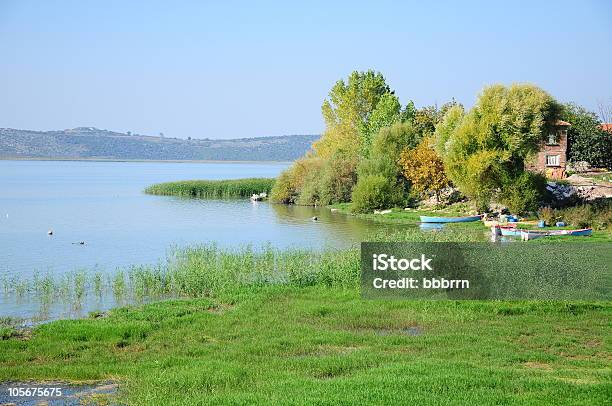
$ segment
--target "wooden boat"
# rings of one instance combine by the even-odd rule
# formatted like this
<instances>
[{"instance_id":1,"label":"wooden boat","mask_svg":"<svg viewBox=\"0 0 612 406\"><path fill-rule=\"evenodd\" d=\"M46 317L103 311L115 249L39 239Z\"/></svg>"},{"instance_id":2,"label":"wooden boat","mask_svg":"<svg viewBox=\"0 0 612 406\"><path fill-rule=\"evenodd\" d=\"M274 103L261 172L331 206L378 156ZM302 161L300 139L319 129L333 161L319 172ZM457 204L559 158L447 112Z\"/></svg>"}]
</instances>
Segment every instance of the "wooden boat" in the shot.
<instances>
[{"instance_id":1,"label":"wooden boat","mask_svg":"<svg viewBox=\"0 0 612 406\"><path fill-rule=\"evenodd\" d=\"M586 229L566 230L558 230L558 234L554 234L557 235L561 235L582 236L590 236L592 233L592 228L584 228Z\"/></svg>"},{"instance_id":2,"label":"wooden boat","mask_svg":"<svg viewBox=\"0 0 612 406\"><path fill-rule=\"evenodd\" d=\"M521 239L526 241L546 236L589 236L593 233L591 227L586 229L566 230L552 230L548 231L530 230L520 230Z\"/></svg>"},{"instance_id":3,"label":"wooden boat","mask_svg":"<svg viewBox=\"0 0 612 406\"><path fill-rule=\"evenodd\" d=\"M572 236L589 236L593 233L591 228L584 229L566 230L533 230L519 229L514 226L498 226L502 236L519 236L523 239L531 239L538 238L544 236L561 236L565 235Z\"/></svg>"},{"instance_id":4,"label":"wooden boat","mask_svg":"<svg viewBox=\"0 0 612 406\"><path fill-rule=\"evenodd\" d=\"M517 226L499 226L500 231L502 236L510 236L517 237L521 236L521 230L517 228L515 227Z\"/></svg>"},{"instance_id":5,"label":"wooden boat","mask_svg":"<svg viewBox=\"0 0 612 406\"><path fill-rule=\"evenodd\" d=\"M521 240L526 241L548 236L553 234L550 234L552 233L546 231L532 230L519 230L521 238Z\"/></svg>"},{"instance_id":6,"label":"wooden boat","mask_svg":"<svg viewBox=\"0 0 612 406\"><path fill-rule=\"evenodd\" d=\"M425 216L420 216L420 221L423 223L447 223L468 222L479 221L482 217L480 214L475 216L453 217L447 217Z\"/></svg>"}]
</instances>

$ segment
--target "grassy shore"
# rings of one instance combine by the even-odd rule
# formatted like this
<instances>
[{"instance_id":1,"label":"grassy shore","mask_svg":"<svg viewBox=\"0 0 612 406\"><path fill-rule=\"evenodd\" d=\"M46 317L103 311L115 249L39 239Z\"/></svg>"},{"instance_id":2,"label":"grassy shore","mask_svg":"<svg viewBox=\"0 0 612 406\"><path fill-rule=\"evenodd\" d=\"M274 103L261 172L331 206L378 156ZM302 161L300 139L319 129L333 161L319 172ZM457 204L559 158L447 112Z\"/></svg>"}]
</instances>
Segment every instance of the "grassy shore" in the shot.
<instances>
[{"instance_id":1,"label":"grassy shore","mask_svg":"<svg viewBox=\"0 0 612 406\"><path fill-rule=\"evenodd\" d=\"M413 404L433 405L456 404L604 404L609 400L611 339L609 322L612 312L610 303L362 301L356 289L315 286L303 288L274 286L234 293L227 297L169 301L113 310L106 317L55 322L38 327L32 334L0 341L0 380L64 380L75 381L114 380L120 383L119 400L128 404Z\"/></svg>"},{"instance_id":2,"label":"grassy shore","mask_svg":"<svg viewBox=\"0 0 612 406\"><path fill-rule=\"evenodd\" d=\"M343 214L381 223L414 225L420 223L420 216L437 216L448 217L469 215L467 207L456 205L437 210L427 210L415 209L405 210L397 208L393 209L390 213L381 214L367 213L352 213L350 210L350 203L341 203L328 206L330 210ZM490 229L480 221L475 222L457 223L449 223L444 225L445 230L449 231L457 235L469 235L472 241L482 241L486 239L483 233ZM535 240L539 242L612 242L612 229L608 225L606 229L594 229L592 235L588 237L552 236L545 239ZM591 226L588 224L575 226L569 225L562 227L548 227L544 230L561 229L573 229ZM537 225L531 224L520 224L519 228L530 229L540 229Z\"/></svg>"},{"instance_id":3,"label":"grassy shore","mask_svg":"<svg viewBox=\"0 0 612 406\"><path fill-rule=\"evenodd\" d=\"M362 300L359 289L359 253L357 249L323 251L259 249L223 250L211 245L179 250L171 260L169 268L136 268L111 280L113 294L129 297L177 295L186 298L118 308L106 313L94 313L88 319L55 321L27 331L6 327L0 328L0 380L116 381L120 386L117 401L122 404L431 404L605 404L612 379L610 373L612 304L608 302L492 301L438 301ZM413 229L387 238L391 241L474 241L471 232L421 233ZM75 278L69 297L83 296L90 282ZM34 286L50 292L63 290L47 281Z\"/></svg>"},{"instance_id":4,"label":"grassy shore","mask_svg":"<svg viewBox=\"0 0 612 406\"><path fill-rule=\"evenodd\" d=\"M168 182L151 185L145 189L145 193L159 195L205 198L246 198L256 193L270 193L275 181L273 178L244 178L246 179L223 180L195 180Z\"/></svg>"}]
</instances>

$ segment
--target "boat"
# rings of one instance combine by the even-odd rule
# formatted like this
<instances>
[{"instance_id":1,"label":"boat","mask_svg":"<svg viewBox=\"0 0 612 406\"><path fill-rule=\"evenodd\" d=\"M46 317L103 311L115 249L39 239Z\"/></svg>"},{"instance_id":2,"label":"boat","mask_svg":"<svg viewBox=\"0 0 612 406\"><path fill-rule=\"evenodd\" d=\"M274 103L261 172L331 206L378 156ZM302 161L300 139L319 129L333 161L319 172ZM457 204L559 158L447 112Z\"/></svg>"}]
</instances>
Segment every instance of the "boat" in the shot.
<instances>
[{"instance_id":1,"label":"boat","mask_svg":"<svg viewBox=\"0 0 612 406\"><path fill-rule=\"evenodd\" d=\"M267 198L267 193L263 192L265 193L253 194L250 198L250 200L253 201L261 201Z\"/></svg>"},{"instance_id":2,"label":"boat","mask_svg":"<svg viewBox=\"0 0 612 406\"><path fill-rule=\"evenodd\" d=\"M521 236L521 240L526 241L548 236L551 235L554 235L549 232L545 231L533 230L519 230L520 236Z\"/></svg>"},{"instance_id":3,"label":"boat","mask_svg":"<svg viewBox=\"0 0 612 406\"><path fill-rule=\"evenodd\" d=\"M544 236L589 236L593 233L591 228L570 230L529 230L516 228L513 224L512 226L497 226L502 236L513 236L515 237L519 236L523 239L527 238L529 239L538 238Z\"/></svg>"},{"instance_id":4,"label":"boat","mask_svg":"<svg viewBox=\"0 0 612 406\"><path fill-rule=\"evenodd\" d=\"M566 230L558 230L558 234L554 234L557 235L561 235L582 236L590 236L592 233L592 228L584 228L586 229Z\"/></svg>"},{"instance_id":5,"label":"boat","mask_svg":"<svg viewBox=\"0 0 612 406\"><path fill-rule=\"evenodd\" d=\"M517 237L521 235L521 230L517 228L514 226L498 226L500 230L502 236L510 236Z\"/></svg>"},{"instance_id":6,"label":"boat","mask_svg":"<svg viewBox=\"0 0 612 406\"><path fill-rule=\"evenodd\" d=\"M565 230L552 230L548 231L530 230L520 230L521 239L526 241L529 240L546 236L589 236L593 233L591 228L585 228L587 229Z\"/></svg>"},{"instance_id":7,"label":"boat","mask_svg":"<svg viewBox=\"0 0 612 406\"><path fill-rule=\"evenodd\" d=\"M450 223L465 222L469 222L478 221L482 219L482 215L477 215L475 216L451 217L447 217L425 216L420 216L420 221L423 223Z\"/></svg>"}]
</instances>

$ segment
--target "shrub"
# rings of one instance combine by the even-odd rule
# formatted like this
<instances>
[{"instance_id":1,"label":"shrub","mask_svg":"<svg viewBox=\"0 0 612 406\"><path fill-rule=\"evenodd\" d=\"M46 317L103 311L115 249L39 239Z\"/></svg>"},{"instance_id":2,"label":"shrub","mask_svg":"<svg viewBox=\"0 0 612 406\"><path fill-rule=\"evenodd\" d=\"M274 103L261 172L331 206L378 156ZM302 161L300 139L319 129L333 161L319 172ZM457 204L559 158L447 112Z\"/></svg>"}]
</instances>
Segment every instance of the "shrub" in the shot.
<instances>
[{"instance_id":1,"label":"shrub","mask_svg":"<svg viewBox=\"0 0 612 406\"><path fill-rule=\"evenodd\" d=\"M544 220L546 224L553 225L558 221L559 221L559 216L557 210L554 209L550 207L547 206L539 209L537 214L539 219Z\"/></svg>"},{"instance_id":2,"label":"shrub","mask_svg":"<svg viewBox=\"0 0 612 406\"><path fill-rule=\"evenodd\" d=\"M544 195L546 181L545 177L539 174L528 172L523 172L516 177L511 176L504 180L500 194L500 201L507 206L512 213L523 213L536 210Z\"/></svg>"},{"instance_id":3,"label":"shrub","mask_svg":"<svg viewBox=\"0 0 612 406\"><path fill-rule=\"evenodd\" d=\"M294 161L294 164L280 175L278 181L272 189L271 194L271 201L278 203L292 204L298 202L300 194L305 186L310 187L310 183L312 183L313 173L317 173L320 169L323 160L310 156Z\"/></svg>"},{"instance_id":4,"label":"shrub","mask_svg":"<svg viewBox=\"0 0 612 406\"><path fill-rule=\"evenodd\" d=\"M354 187L357 181L357 167L358 161L357 157L343 154L344 153L336 153L324 166L320 174L318 192L321 205L326 205L351 201L351 195Z\"/></svg>"},{"instance_id":5,"label":"shrub","mask_svg":"<svg viewBox=\"0 0 612 406\"><path fill-rule=\"evenodd\" d=\"M295 192L295 188L292 182L292 177L289 169L282 172L278 177L271 192L270 199L272 202L279 203L288 204L293 203L297 196Z\"/></svg>"},{"instance_id":6,"label":"shrub","mask_svg":"<svg viewBox=\"0 0 612 406\"><path fill-rule=\"evenodd\" d=\"M389 172L394 171L391 160L381 160L376 163L370 162L366 165L375 165L381 170L377 173L376 171L367 171L365 175L360 175L359 180L354 189L352 195L352 203L351 210L360 213L365 213L373 210L405 205L408 199L406 190L402 184L390 176Z\"/></svg>"},{"instance_id":7,"label":"shrub","mask_svg":"<svg viewBox=\"0 0 612 406\"><path fill-rule=\"evenodd\" d=\"M421 138L410 123L397 123L390 127L384 128L377 134L373 142L371 156L360 163L357 173L357 183L352 193L353 211L358 212L366 212L376 209L392 207L398 205L403 205L407 202L409 186L402 174L398 160L403 149L417 146Z\"/></svg>"},{"instance_id":8,"label":"shrub","mask_svg":"<svg viewBox=\"0 0 612 406\"><path fill-rule=\"evenodd\" d=\"M549 224L553 224L558 221L562 221L573 227L582 228L586 228L591 227L597 230L606 230L612 228L612 203L609 198L600 200L561 209L555 209L548 207L544 207L538 211L538 217L544 220Z\"/></svg>"}]
</instances>

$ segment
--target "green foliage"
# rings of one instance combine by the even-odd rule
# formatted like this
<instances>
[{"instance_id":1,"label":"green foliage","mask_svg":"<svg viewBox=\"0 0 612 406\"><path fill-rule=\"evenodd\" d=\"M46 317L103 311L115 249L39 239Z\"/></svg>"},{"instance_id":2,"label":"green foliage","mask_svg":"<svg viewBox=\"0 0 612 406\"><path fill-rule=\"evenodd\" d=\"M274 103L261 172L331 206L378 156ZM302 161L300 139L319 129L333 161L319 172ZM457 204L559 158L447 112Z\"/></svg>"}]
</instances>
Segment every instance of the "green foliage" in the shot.
<instances>
[{"instance_id":1,"label":"green foliage","mask_svg":"<svg viewBox=\"0 0 612 406\"><path fill-rule=\"evenodd\" d=\"M502 186L499 198L501 203L505 204L512 213L522 213L530 211L535 211L538 207L544 196L546 184L546 178L541 174L529 172L526 171L515 177L509 177Z\"/></svg>"},{"instance_id":2,"label":"green foliage","mask_svg":"<svg viewBox=\"0 0 612 406\"><path fill-rule=\"evenodd\" d=\"M305 187L308 193L315 193L310 185L316 177L320 170L323 163L321 159L311 156L307 156L298 160L289 168L282 172L271 191L270 198L274 203L295 204L300 200L300 195Z\"/></svg>"},{"instance_id":3,"label":"green foliage","mask_svg":"<svg viewBox=\"0 0 612 406\"><path fill-rule=\"evenodd\" d=\"M244 178L246 179L222 180L198 180L169 182L157 184L150 186L145 189L145 193L156 195L169 195L186 197L209 198L213 199L220 198L242 198L249 197L254 194L263 192L270 193L275 182L274 178Z\"/></svg>"},{"instance_id":4,"label":"green foliage","mask_svg":"<svg viewBox=\"0 0 612 406\"><path fill-rule=\"evenodd\" d=\"M448 176L459 189L483 208L499 193L508 201L517 202L517 188L512 186L515 181L520 183L522 192L526 193L527 185L535 186L536 180L527 175L523 176L525 160L539 150L541 143L559 115L560 107L550 95L533 85L516 84L509 87L495 85L484 89L474 107L456 124L460 114L458 109L450 108L438 133L438 147L443 153L443 158ZM526 201L531 199L532 192Z\"/></svg>"},{"instance_id":5,"label":"green foliage","mask_svg":"<svg viewBox=\"0 0 612 406\"><path fill-rule=\"evenodd\" d=\"M435 133L434 137L435 143L435 148L439 155L445 155L447 148L447 144L453 133L454 133L461 122L465 113L462 105L455 105L449 109L435 128Z\"/></svg>"},{"instance_id":6,"label":"green foliage","mask_svg":"<svg viewBox=\"0 0 612 406\"><path fill-rule=\"evenodd\" d=\"M371 136L382 126L399 118L400 106L398 101L387 84L382 74L371 70L365 72L353 72L346 81L340 80L332 87L328 99L324 101L322 108L326 129L320 140L313 145L313 149L318 157L328 158L339 150L358 154L362 152L364 146L370 143Z\"/></svg>"},{"instance_id":7,"label":"green foliage","mask_svg":"<svg viewBox=\"0 0 612 406\"><path fill-rule=\"evenodd\" d=\"M363 213L378 209L393 207L400 204L406 200L405 194L398 186L397 182L392 181L389 177L382 174L368 173L359 176L359 180L354 189L352 195L352 209L354 212ZM377 166L388 173L390 168L389 161L385 161L385 163Z\"/></svg>"},{"instance_id":8,"label":"green foliage","mask_svg":"<svg viewBox=\"0 0 612 406\"><path fill-rule=\"evenodd\" d=\"M326 205L350 201L351 197L352 191L357 181L357 172L358 158L348 155L338 151L332 158L325 163L322 169L317 183L318 187L319 205Z\"/></svg>"},{"instance_id":9,"label":"green foliage","mask_svg":"<svg viewBox=\"0 0 612 406\"><path fill-rule=\"evenodd\" d=\"M400 120L401 108L398 98L394 95L381 74L373 71L366 72L353 72L346 81L340 80L331 89L328 99L323 102L322 111L326 126L325 131L320 140L314 143L312 152L305 158L296 162L291 168L280 176L276 187L272 193L273 201L306 205L323 205L348 201L357 180L357 167L362 156L368 156L372 147L372 138L380 129ZM307 164L307 170L301 169L308 161L314 164Z\"/></svg>"},{"instance_id":10,"label":"green foliage","mask_svg":"<svg viewBox=\"0 0 612 406\"><path fill-rule=\"evenodd\" d=\"M358 169L357 183L352 193L353 211L363 213L375 209L386 208L405 204L407 200L408 185L401 174L401 169L397 162L403 149L417 146L420 140L420 135L414 129L413 125L408 122L402 122L383 129L375 136L370 157L362 161Z\"/></svg>"},{"instance_id":11,"label":"green foliage","mask_svg":"<svg viewBox=\"0 0 612 406\"><path fill-rule=\"evenodd\" d=\"M555 209L548 207L543 208L538 211L538 217L546 221L547 224L551 225L558 221L562 221L574 227L583 228L591 227L597 230L612 230L612 199L603 199L594 202L582 204L571 207L560 209Z\"/></svg>"},{"instance_id":12,"label":"green foliage","mask_svg":"<svg viewBox=\"0 0 612 406\"><path fill-rule=\"evenodd\" d=\"M380 99L374 110L362 129L363 138L362 155L367 157L369 155L373 138L382 128L390 126L400 120L400 114L401 106L397 97L391 93L385 93Z\"/></svg>"},{"instance_id":13,"label":"green foliage","mask_svg":"<svg viewBox=\"0 0 612 406\"><path fill-rule=\"evenodd\" d=\"M601 128L601 123L595 113L589 111L582 107L572 103L567 103L564 107L562 118L571 124L568 130L568 142L569 158L571 162L577 162L584 161L595 167L612 168L612 133L605 131Z\"/></svg>"}]
</instances>

